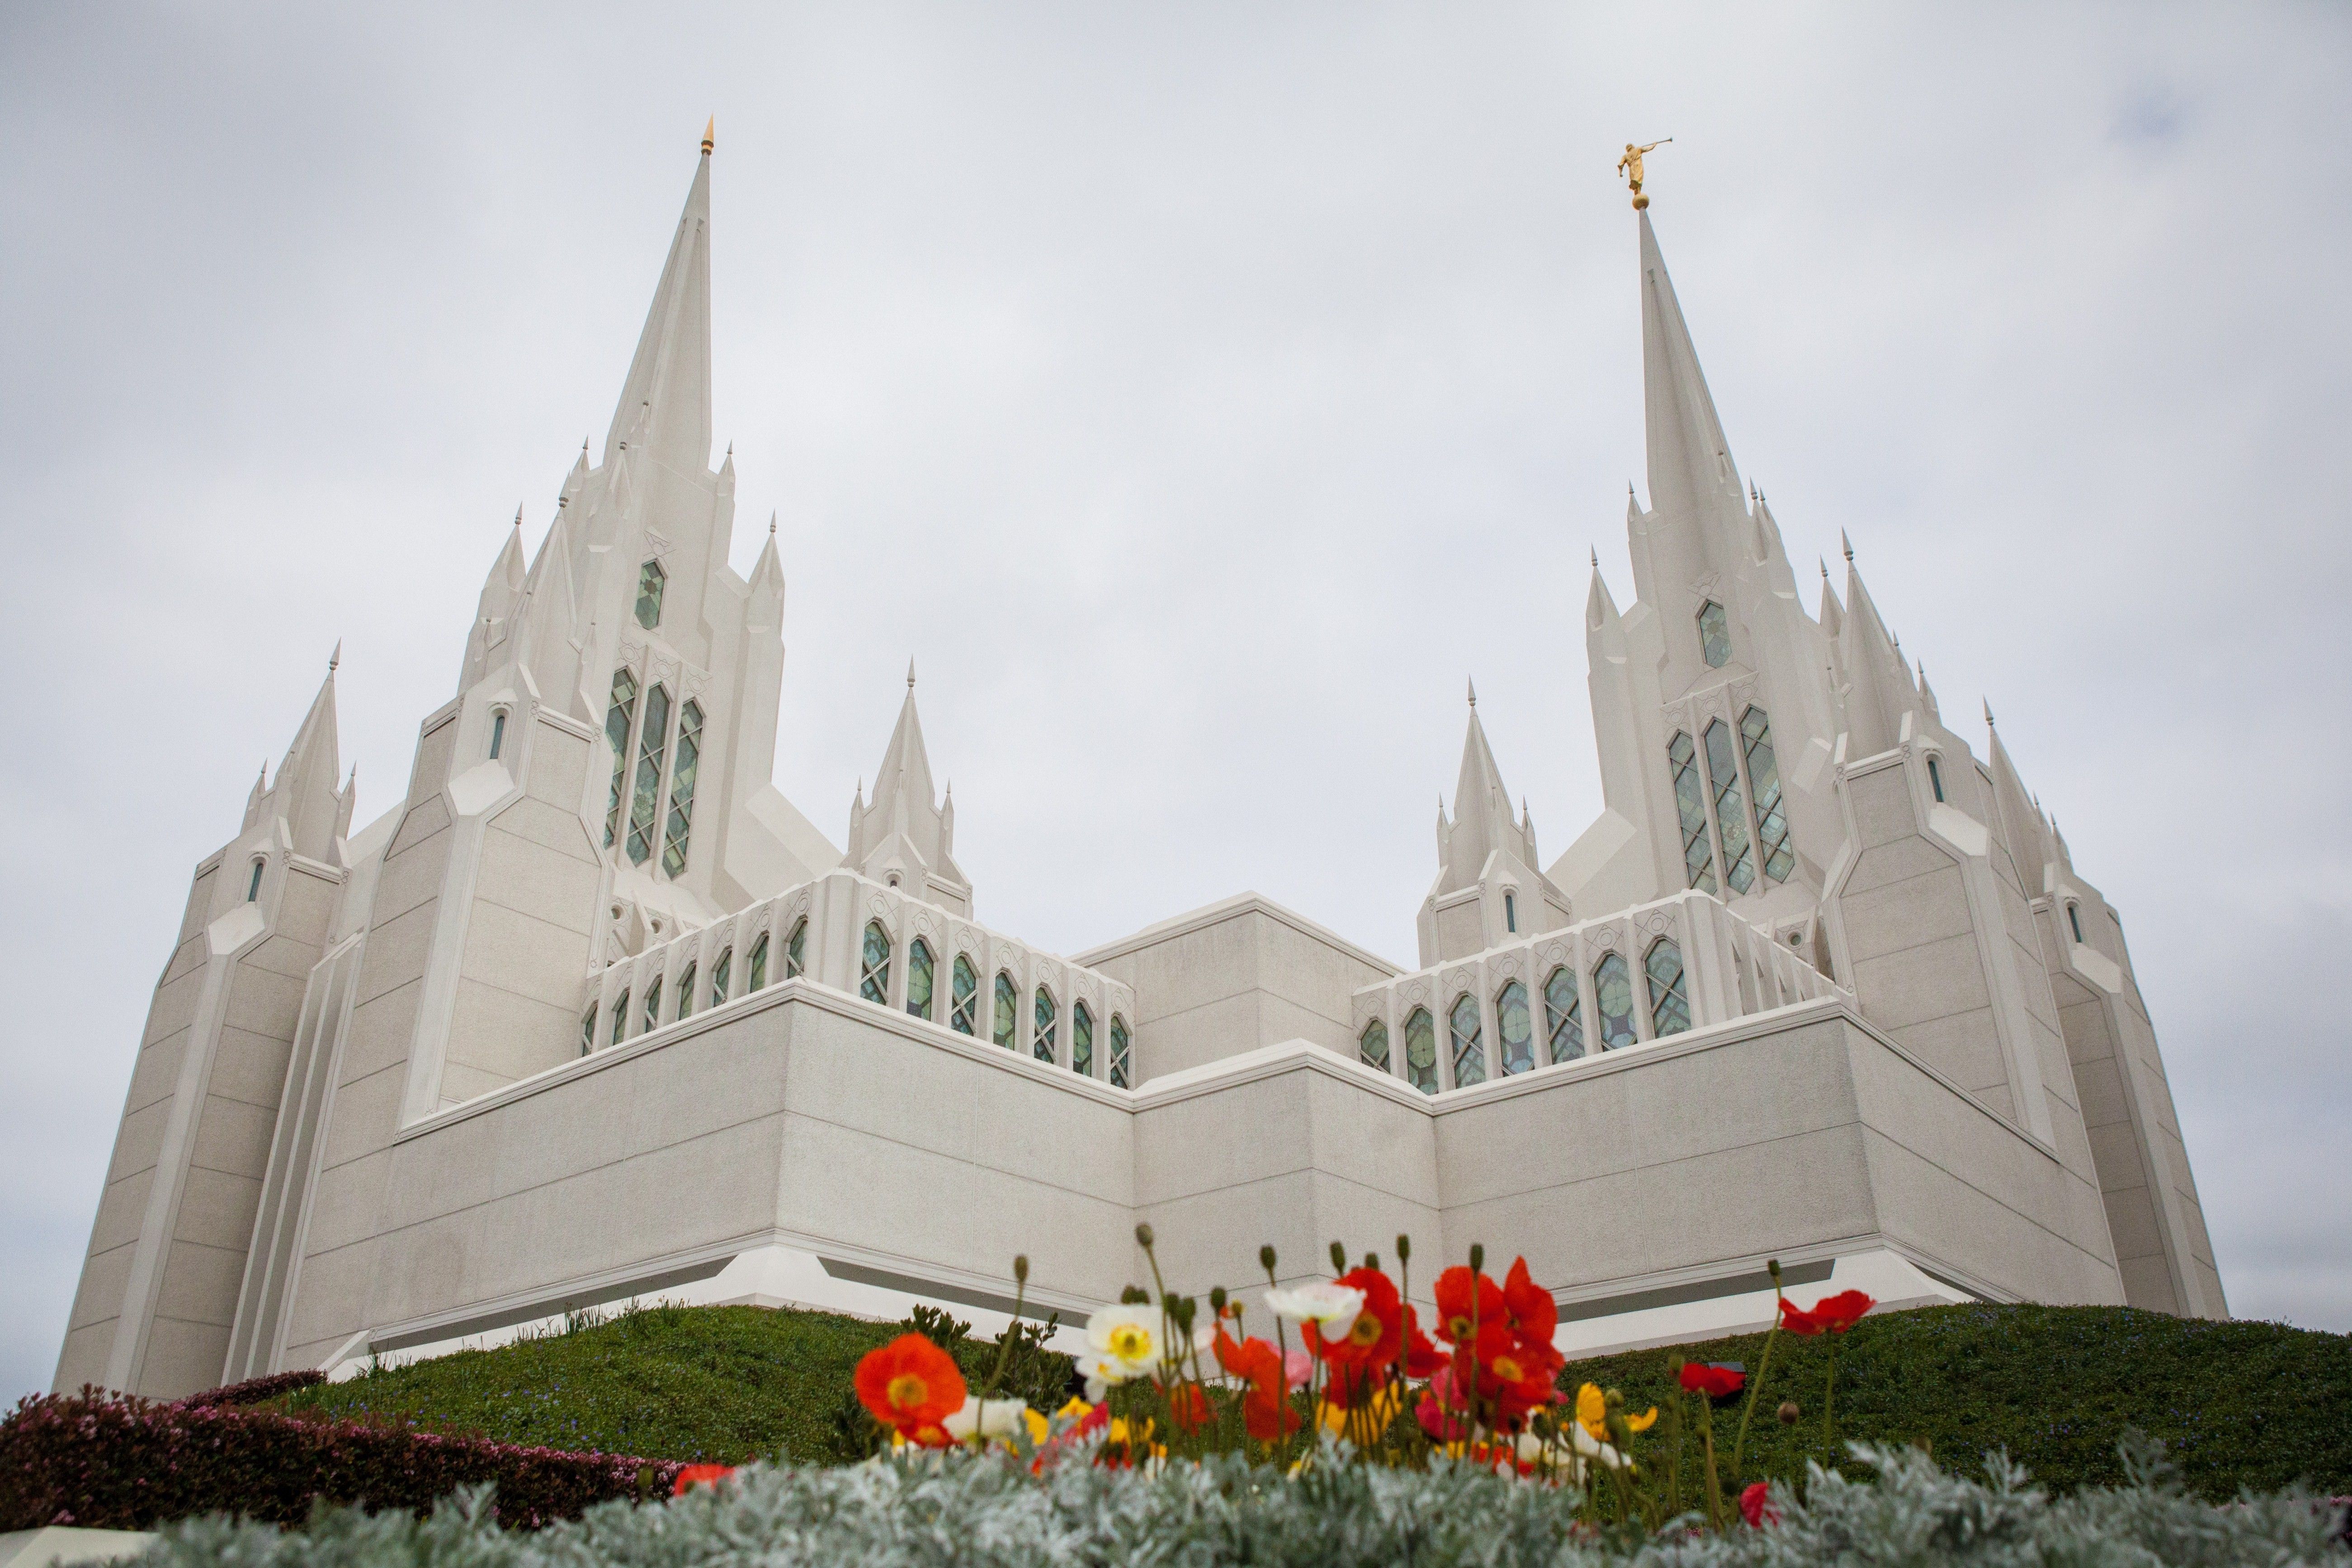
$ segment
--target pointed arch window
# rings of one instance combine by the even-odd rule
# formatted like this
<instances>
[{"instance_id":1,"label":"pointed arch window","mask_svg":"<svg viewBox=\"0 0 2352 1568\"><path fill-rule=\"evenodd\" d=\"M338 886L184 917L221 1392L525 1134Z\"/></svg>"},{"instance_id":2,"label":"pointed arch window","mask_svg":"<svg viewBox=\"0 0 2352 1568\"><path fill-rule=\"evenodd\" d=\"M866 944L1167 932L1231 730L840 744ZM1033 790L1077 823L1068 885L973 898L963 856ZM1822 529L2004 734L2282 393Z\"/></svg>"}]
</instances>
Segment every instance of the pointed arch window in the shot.
<instances>
[{"instance_id":1,"label":"pointed arch window","mask_svg":"<svg viewBox=\"0 0 2352 1568\"><path fill-rule=\"evenodd\" d=\"M1035 989L1034 1010L1033 1056L1038 1060L1049 1063L1056 1061L1058 1055L1056 1033L1058 1012L1055 1002L1047 989L1041 984Z\"/></svg>"},{"instance_id":2,"label":"pointed arch window","mask_svg":"<svg viewBox=\"0 0 2352 1568\"><path fill-rule=\"evenodd\" d=\"M785 948L785 979L801 977L805 972L806 946L808 926L807 920L803 917L795 923L789 934Z\"/></svg>"},{"instance_id":3,"label":"pointed arch window","mask_svg":"<svg viewBox=\"0 0 2352 1568\"><path fill-rule=\"evenodd\" d=\"M630 993L625 989L615 1000L611 1016L611 1026L608 1043L614 1046L620 1044L625 1036Z\"/></svg>"},{"instance_id":4,"label":"pointed arch window","mask_svg":"<svg viewBox=\"0 0 2352 1568\"><path fill-rule=\"evenodd\" d=\"M1544 993L1549 1059L1554 1064L1580 1058L1584 1050L1583 1027L1580 1014L1580 994L1577 974L1564 964L1554 969L1545 983Z\"/></svg>"},{"instance_id":5,"label":"pointed arch window","mask_svg":"<svg viewBox=\"0 0 2352 1568\"><path fill-rule=\"evenodd\" d=\"M674 1019L682 1021L691 1016L696 1005L695 984L697 977L697 966L689 963L677 982Z\"/></svg>"},{"instance_id":6,"label":"pointed arch window","mask_svg":"<svg viewBox=\"0 0 2352 1568\"><path fill-rule=\"evenodd\" d=\"M1414 1087L1425 1094L1435 1095L1440 1088L1437 1063L1437 1049L1433 1019L1426 1008L1416 1008L1408 1016L1403 1028L1407 1076Z\"/></svg>"},{"instance_id":7,"label":"pointed arch window","mask_svg":"<svg viewBox=\"0 0 2352 1568\"><path fill-rule=\"evenodd\" d=\"M657 560L646 560L641 567L639 588L635 608L635 617L641 626L649 631L659 626L666 584L666 571Z\"/></svg>"},{"instance_id":8,"label":"pointed arch window","mask_svg":"<svg viewBox=\"0 0 2352 1568\"><path fill-rule=\"evenodd\" d=\"M1515 896L1511 891L1507 890L1504 895L1504 906L1507 932L1516 933L1517 929L1517 923Z\"/></svg>"},{"instance_id":9,"label":"pointed arch window","mask_svg":"<svg viewBox=\"0 0 2352 1568\"><path fill-rule=\"evenodd\" d=\"M1709 894L1717 891L1713 852L1706 816L1705 788L1698 775L1696 750L1687 733L1678 731L1669 743L1668 751L1689 887Z\"/></svg>"},{"instance_id":10,"label":"pointed arch window","mask_svg":"<svg viewBox=\"0 0 2352 1568\"><path fill-rule=\"evenodd\" d=\"M1661 1037L1690 1028L1691 1023L1684 965L1678 944L1672 938L1661 937L1651 947L1645 959L1654 1037Z\"/></svg>"},{"instance_id":11,"label":"pointed arch window","mask_svg":"<svg viewBox=\"0 0 2352 1568\"><path fill-rule=\"evenodd\" d=\"M1360 1037L1360 1059L1367 1066L1384 1073L1390 1071L1390 1045L1388 1030L1384 1021L1376 1019L1366 1026Z\"/></svg>"},{"instance_id":12,"label":"pointed arch window","mask_svg":"<svg viewBox=\"0 0 2352 1568\"><path fill-rule=\"evenodd\" d=\"M500 758L508 714L504 709L493 710L493 721L488 753L488 760L497 760Z\"/></svg>"},{"instance_id":13,"label":"pointed arch window","mask_svg":"<svg viewBox=\"0 0 2352 1568\"><path fill-rule=\"evenodd\" d=\"M266 858L257 857L252 863L246 900L249 903L257 901L257 896L266 867Z\"/></svg>"},{"instance_id":14,"label":"pointed arch window","mask_svg":"<svg viewBox=\"0 0 2352 1568\"><path fill-rule=\"evenodd\" d=\"M1709 668L1720 668L1727 663L1732 654L1726 613L1718 603L1709 600L1703 604L1697 615L1697 623L1703 659Z\"/></svg>"},{"instance_id":15,"label":"pointed arch window","mask_svg":"<svg viewBox=\"0 0 2352 1568\"><path fill-rule=\"evenodd\" d=\"M593 1049L598 1014L597 1008L592 1004L582 1018L582 1030L580 1045L580 1055L583 1057L589 1054Z\"/></svg>"},{"instance_id":16,"label":"pointed arch window","mask_svg":"<svg viewBox=\"0 0 2352 1568\"><path fill-rule=\"evenodd\" d=\"M1768 715L1760 706L1749 706L1742 715L1740 730L1758 826L1758 839L1765 875L1775 881L1785 881L1793 869L1793 858Z\"/></svg>"},{"instance_id":17,"label":"pointed arch window","mask_svg":"<svg viewBox=\"0 0 2352 1568\"><path fill-rule=\"evenodd\" d=\"M1593 979L1600 1033L1599 1043L1602 1050L1624 1048L1639 1042L1634 1017L1635 1001L1630 966L1622 955L1612 950L1594 965Z\"/></svg>"},{"instance_id":18,"label":"pointed arch window","mask_svg":"<svg viewBox=\"0 0 2352 1568\"><path fill-rule=\"evenodd\" d=\"M1925 760L1934 799L1938 804L1947 802L1937 758L1931 754Z\"/></svg>"},{"instance_id":19,"label":"pointed arch window","mask_svg":"<svg viewBox=\"0 0 2352 1568\"><path fill-rule=\"evenodd\" d=\"M658 683L647 690L629 818L625 849L633 864L643 865L652 854L668 736L671 700L666 688Z\"/></svg>"},{"instance_id":20,"label":"pointed arch window","mask_svg":"<svg viewBox=\"0 0 2352 1568\"><path fill-rule=\"evenodd\" d=\"M887 1006L891 957L891 942L888 934L878 921L869 921L864 932L860 956L859 994L865 1000Z\"/></svg>"},{"instance_id":21,"label":"pointed arch window","mask_svg":"<svg viewBox=\"0 0 2352 1568\"><path fill-rule=\"evenodd\" d=\"M609 848L614 845L621 823L626 780L630 741L639 689L633 673L625 668L614 672L604 731L614 758L604 845Z\"/></svg>"},{"instance_id":22,"label":"pointed arch window","mask_svg":"<svg viewBox=\"0 0 2352 1568\"><path fill-rule=\"evenodd\" d=\"M1129 1088L1132 1071L1129 1034L1126 1023L1120 1016L1114 1014L1109 1026L1109 1081L1114 1087Z\"/></svg>"},{"instance_id":23,"label":"pointed arch window","mask_svg":"<svg viewBox=\"0 0 2352 1568\"><path fill-rule=\"evenodd\" d=\"M685 871L704 715L698 703L689 700L682 708L673 763L662 861L665 873L674 879Z\"/></svg>"},{"instance_id":24,"label":"pointed arch window","mask_svg":"<svg viewBox=\"0 0 2352 1568\"><path fill-rule=\"evenodd\" d=\"M1508 1076L1531 1070L1535 1065L1531 1013L1526 987L1515 979L1506 984L1496 996L1497 1026L1502 1072Z\"/></svg>"},{"instance_id":25,"label":"pointed arch window","mask_svg":"<svg viewBox=\"0 0 2352 1568\"><path fill-rule=\"evenodd\" d=\"M2079 917L2079 905L2071 901L2066 904L2066 912L2074 945L2087 945Z\"/></svg>"},{"instance_id":26,"label":"pointed arch window","mask_svg":"<svg viewBox=\"0 0 2352 1568\"><path fill-rule=\"evenodd\" d=\"M640 1035L658 1027L663 984L663 979L657 975L648 984L645 994L644 1018L639 1031Z\"/></svg>"},{"instance_id":27,"label":"pointed arch window","mask_svg":"<svg viewBox=\"0 0 2352 1568\"><path fill-rule=\"evenodd\" d=\"M906 1009L909 1015L930 1021L935 988L935 960L930 947L923 938L918 936L909 945Z\"/></svg>"},{"instance_id":28,"label":"pointed arch window","mask_svg":"<svg viewBox=\"0 0 2352 1568\"><path fill-rule=\"evenodd\" d=\"M976 973L968 956L958 953L952 968L950 1026L954 1031L968 1037L975 1036L978 990Z\"/></svg>"},{"instance_id":29,"label":"pointed arch window","mask_svg":"<svg viewBox=\"0 0 2352 1568\"><path fill-rule=\"evenodd\" d=\"M717 1007L724 1005L729 1000L729 985L731 964L731 948L722 952L712 966L709 1006Z\"/></svg>"},{"instance_id":30,"label":"pointed arch window","mask_svg":"<svg viewBox=\"0 0 2352 1568\"><path fill-rule=\"evenodd\" d=\"M1093 1076L1094 1045L1094 1026L1090 1011L1083 1001L1074 1002L1071 1014L1072 1034L1072 1054L1070 1065L1073 1071L1082 1076Z\"/></svg>"},{"instance_id":31,"label":"pointed arch window","mask_svg":"<svg viewBox=\"0 0 2352 1568\"><path fill-rule=\"evenodd\" d=\"M1018 990L1009 973L1000 972L994 982L992 1006L992 1040L995 1045L1009 1049L1017 1048Z\"/></svg>"},{"instance_id":32,"label":"pointed arch window","mask_svg":"<svg viewBox=\"0 0 2352 1568\"><path fill-rule=\"evenodd\" d=\"M770 954L770 942L768 933L762 932L751 952L748 963L747 980L747 994L762 989L767 983Z\"/></svg>"},{"instance_id":33,"label":"pointed arch window","mask_svg":"<svg viewBox=\"0 0 2352 1568\"><path fill-rule=\"evenodd\" d=\"M1704 745L1709 782L1714 791L1717 826L1723 850L1727 881L1734 893L1746 893L1755 883L1755 867L1730 729L1722 720L1711 721L1704 733Z\"/></svg>"},{"instance_id":34,"label":"pointed arch window","mask_svg":"<svg viewBox=\"0 0 2352 1568\"><path fill-rule=\"evenodd\" d=\"M1466 993L1458 997L1449 1014L1450 1046L1454 1088L1467 1087L1483 1081L1486 1076L1479 1005L1475 996Z\"/></svg>"}]
</instances>

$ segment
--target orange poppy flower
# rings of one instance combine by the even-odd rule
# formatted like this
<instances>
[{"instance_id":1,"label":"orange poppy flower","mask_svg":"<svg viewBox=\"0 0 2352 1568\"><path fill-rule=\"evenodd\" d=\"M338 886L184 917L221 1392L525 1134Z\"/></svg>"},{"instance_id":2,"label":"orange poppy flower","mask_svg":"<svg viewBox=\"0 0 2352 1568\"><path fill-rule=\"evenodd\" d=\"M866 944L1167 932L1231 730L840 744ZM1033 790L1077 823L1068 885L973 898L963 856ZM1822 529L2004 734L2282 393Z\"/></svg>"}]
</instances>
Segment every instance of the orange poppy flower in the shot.
<instances>
[{"instance_id":1,"label":"orange poppy flower","mask_svg":"<svg viewBox=\"0 0 2352 1568\"><path fill-rule=\"evenodd\" d=\"M1301 1325L1309 1351L1337 1367L1365 1370L1382 1368L1396 1361L1403 1346L1404 1310L1395 1286L1383 1272L1370 1268L1360 1268L1340 1277L1337 1284L1360 1291L1365 1300L1345 1336L1325 1340L1318 1324L1310 1321Z\"/></svg>"},{"instance_id":2,"label":"orange poppy flower","mask_svg":"<svg viewBox=\"0 0 2352 1568\"><path fill-rule=\"evenodd\" d=\"M1244 1399L1244 1424L1251 1436L1261 1441L1277 1441L1297 1429L1301 1418L1290 1405L1282 1353L1269 1342L1254 1337L1237 1343L1219 1326L1213 1349L1220 1365L1230 1374L1243 1379L1249 1384Z\"/></svg>"},{"instance_id":3,"label":"orange poppy flower","mask_svg":"<svg viewBox=\"0 0 2352 1568\"><path fill-rule=\"evenodd\" d=\"M1486 1324L1505 1322L1507 1312L1503 1292L1483 1273L1474 1276L1468 1268L1458 1265L1441 1273L1434 1292L1438 1316L1437 1333L1454 1345L1466 1345L1475 1338L1474 1322L1480 1331Z\"/></svg>"},{"instance_id":4,"label":"orange poppy flower","mask_svg":"<svg viewBox=\"0 0 2352 1568\"><path fill-rule=\"evenodd\" d=\"M919 1333L909 1333L864 1356L855 1373L855 1384L860 1401L877 1421L927 1447L951 1442L939 1424L965 1403L967 1387L952 1358Z\"/></svg>"},{"instance_id":5,"label":"orange poppy flower","mask_svg":"<svg viewBox=\"0 0 2352 1568\"><path fill-rule=\"evenodd\" d=\"M734 1467L719 1464L695 1464L683 1467L677 1474L674 1487L674 1496L683 1496L695 1486L714 1486L719 1481L735 1474Z\"/></svg>"}]
</instances>

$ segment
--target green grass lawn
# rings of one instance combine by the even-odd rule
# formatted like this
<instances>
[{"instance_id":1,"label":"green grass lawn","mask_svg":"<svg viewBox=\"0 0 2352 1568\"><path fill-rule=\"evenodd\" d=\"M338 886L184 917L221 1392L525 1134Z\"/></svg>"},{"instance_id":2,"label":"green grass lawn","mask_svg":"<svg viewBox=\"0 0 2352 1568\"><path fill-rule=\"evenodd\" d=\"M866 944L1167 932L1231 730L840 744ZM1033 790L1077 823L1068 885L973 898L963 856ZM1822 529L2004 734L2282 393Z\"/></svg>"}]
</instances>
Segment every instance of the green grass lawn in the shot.
<instances>
[{"instance_id":1,"label":"green grass lawn","mask_svg":"<svg viewBox=\"0 0 2352 1568\"><path fill-rule=\"evenodd\" d=\"M2002 1447L2055 1489L2120 1479L2115 1443L2128 1425L2163 1441L2193 1489L2213 1498L2302 1480L2323 1491L2352 1492L2352 1338L2255 1322L2210 1323L2120 1309L1969 1306L1917 1310L1867 1318L1840 1343L1836 1405L1841 1437L1926 1443L1945 1464L1974 1473L1985 1450ZM824 1313L740 1308L656 1308L488 1351L463 1352L299 1392L273 1403L291 1412L421 1426L513 1442L671 1458L738 1462L763 1455L821 1462L840 1456L834 1429L859 1356L905 1330ZM1748 1476L1796 1474L1806 1458L1826 1458L1820 1425L1825 1342L1781 1334L1748 1443ZM1622 1387L1636 1411L1664 1394L1668 1351L1658 1349L1571 1364L1562 1381ZM1758 1364L1761 1335L1680 1347L1692 1359ZM994 1348L966 1341L955 1352L971 1373L993 1364ZM1717 1414L1719 1441L1728 1456L1738 1403ZM1803 1415L1786 1427L1772 1414L1782 1398L1796 1398Z\"/></svg>"}]
</instances>

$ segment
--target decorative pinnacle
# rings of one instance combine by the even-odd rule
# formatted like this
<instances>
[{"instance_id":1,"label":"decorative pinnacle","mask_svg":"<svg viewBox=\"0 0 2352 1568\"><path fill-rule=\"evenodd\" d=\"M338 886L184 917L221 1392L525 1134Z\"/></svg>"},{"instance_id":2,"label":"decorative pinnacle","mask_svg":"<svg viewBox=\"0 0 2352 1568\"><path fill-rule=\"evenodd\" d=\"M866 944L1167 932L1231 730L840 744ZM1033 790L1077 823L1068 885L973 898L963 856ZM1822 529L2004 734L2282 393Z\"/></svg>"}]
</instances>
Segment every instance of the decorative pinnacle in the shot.
<instances>
[{"instance_id":1,"label":"decorative pinnacle","mask_svg":"<svg viewBox=\"0 0 2352 1568\"><path fill-rule=\"evenodd\" d=\"M340 638L331 654L328 668L331 674L334 672L339 666L340 661L341 643Z\"/></svg>"},{"instance_id":2,"label":"decorative pinnacle","mask_svg":"<svg viewBox=\"0 0 2352 1568\"><path fill-rule=\"evenodd\" d=\"M1989 700L1985 700L1983 705L1983 714L1989 729L1997 727L1993 713L1990 707Z\"/></svg>"},{"instance_id":3,"label":"decorative pinnacle","mask_svg":"<svg viewBox=\"0 0 2352 1568\"><path fill-rule=\"evenodd\" d=\"M1826 584L1829 580L1829 573L1826 563L1825 557L1821 557L1819 563L1822 578Z\"/></svg>"},{"instance_id":4,"label":"decorative pinnacle","mask_svg":"<svg viewBox=\"0 0 2352 1568\"><path fill-rule=\"evenodd\" d=\"M1474 710L1477 700L1475 689L1475 679L1469 681L1467 686L1468 704Z\"/></svg>"},{"instance_id":5,"label":"decorative pinnacle","mask_svg":"<svg viewBox=\"0 0 2352 1568\"><path fill-rule=\"evenodd\" d=\"M708 120L701 142L701 152L706 156L711 154L715 147L715 114Z\"/></svg>"},{"instance_id":6,"label":"decorative pinnacle","mask_svg":"<svg viewBox=\"0 0 2352 1568\"><path fill-rule=\"evenodd\" d=\"M772 537L776 534L777 529L776 512L772 509L769 531Z\"/></svg>"},{"instance_id":7,"label":"decorative pinnacle","mask_svg":"<svg viewBox=\"0 0 2352 1568\"><path fill-rule=\"evenodd\" d=\"M916 673L914 660L910 658L906 679L910 692L916 684Z\"/></svg>"},{"instance_id":8,"label":"decorative pinnacle","mask_svg":"<svg viewBox=\"0 0 2352 1568\"><path fill-rule=\"evenodd\" d=\"M1853 562L1854 552L1850 537L1842 527L1841 535L1843 556L1850 564Z\"/></svg>"},{"instance_id":9,"label":"decorative pinnacle","mask_svg":"<svg viewBox=\"0 0 2352 1568\"><path fill-rule=\"evenodd\" d=\"M523 510L523 503L519 502L518 509L512 525L517 530L521 526Z\"/></svg>"},{"instance_id":10,"label":"decorative pinnacle","mask_svg":"<svg viewBox=\"0 0 2352 1568\"><path fill-rule=\"evenodd\" d=\"M1593 571L1598 572L1599 568L1596 545L1590 548L1591 567Z\"/></svg>"}]
</instances>

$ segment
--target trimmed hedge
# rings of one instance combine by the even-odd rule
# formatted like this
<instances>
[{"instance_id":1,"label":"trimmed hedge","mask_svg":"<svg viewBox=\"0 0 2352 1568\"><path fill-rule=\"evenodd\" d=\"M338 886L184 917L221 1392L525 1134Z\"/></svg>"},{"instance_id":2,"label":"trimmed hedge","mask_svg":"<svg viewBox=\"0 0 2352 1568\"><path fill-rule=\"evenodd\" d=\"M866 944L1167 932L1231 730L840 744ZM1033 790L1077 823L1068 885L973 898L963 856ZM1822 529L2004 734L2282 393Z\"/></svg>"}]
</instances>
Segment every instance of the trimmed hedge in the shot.
<instances>
[{"instance_id":1,"label":"trimmed hedge","mask_svg":"<svg viewBox=\"0 0 2352 1568\"><path fill-rule=\"evenodd\" d=\"M326 1382L325 1373L314 1369L303 1369L259 1376L232 1384L214 1388L173 1402L184 1408L253 1405Z\"/></svg>"},{"instance_id":2,"label":"trimmed hedge","mask_svg":"<svg viewBox=\"0 0 2352 1568\"><path fill-rule=\"evenodd\" d=\"M529 1529L579 1517L590 1505L672 1488L679 1463L508 1445L397 1426L310 1421L233 1405L168 1404L107 1394L86 1385L79 1394L24 1398L0 1426L0 1531L55 1525L135 1530L224 1510L268 1524L297 1523L310 1515L314 1500L422 1514L451 1492L488 1484L496 1488L495 1521Z\"/></svg>"}]
</instances>

